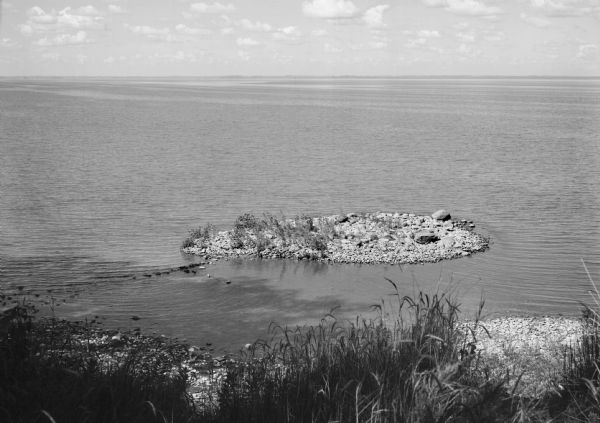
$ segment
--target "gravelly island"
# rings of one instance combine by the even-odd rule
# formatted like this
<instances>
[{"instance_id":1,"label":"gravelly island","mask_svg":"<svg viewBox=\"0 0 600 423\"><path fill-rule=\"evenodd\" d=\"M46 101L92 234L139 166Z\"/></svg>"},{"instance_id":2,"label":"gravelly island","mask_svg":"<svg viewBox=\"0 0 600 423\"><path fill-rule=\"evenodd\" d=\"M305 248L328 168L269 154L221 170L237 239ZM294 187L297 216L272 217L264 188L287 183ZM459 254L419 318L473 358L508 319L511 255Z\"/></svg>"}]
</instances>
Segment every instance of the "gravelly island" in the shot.
<instances>
[{"instance_id":1,"label":"gravelly island","mask_svg":"<svg viewBox=\"0 0 600 423\"><path fill-rule=\"evenodd\" d=\"M181 249L186 253L199 255L208 260L215 260L239 257L260 258L283 258L313 260L335 263L400 264L432 262L466 256L486 250L489 245L488 239L474 231L475 226L472 221L452 219L449 213L444 210L439 210L431 215L416 215L412 213L393 213L387 212L365 213L354 213L318 217L302 216L291 218L278 218L272 215L266 215L260 219L248 213L239 217L231 230L217 231L209 225L192 232Z\"/></svg>"}]
</instances>

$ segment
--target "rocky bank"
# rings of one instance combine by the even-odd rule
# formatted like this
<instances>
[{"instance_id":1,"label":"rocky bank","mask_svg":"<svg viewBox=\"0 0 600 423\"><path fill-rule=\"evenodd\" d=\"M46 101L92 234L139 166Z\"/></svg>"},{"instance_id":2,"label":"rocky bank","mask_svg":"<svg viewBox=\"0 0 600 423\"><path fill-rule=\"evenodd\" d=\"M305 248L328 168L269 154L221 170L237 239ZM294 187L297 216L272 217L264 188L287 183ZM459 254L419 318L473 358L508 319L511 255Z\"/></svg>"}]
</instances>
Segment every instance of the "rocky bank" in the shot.
<instances>
[{"instance_id":1,"label":"rocky bank","mask_svg":"<svg viewBox=\"0 0 600 423\"><path fill-rule=\"evenodd\" d=\"M305 259L336 263L393 264L424 263L467 256L487 249L489 245L488 239L474 232L475 225L472 221L452 219L449 213L444 210L439 210L431 215L417 215L413 213L391 213L387 212L365 213L354 213L317 217L301 216L287 219L266 215L260 219L248 214L239 217L231 230L217 231L207 227L193 232L182 248L185 253L200 255L209 260L227 259L238 257Z\"/></svg>"}]
</instances>

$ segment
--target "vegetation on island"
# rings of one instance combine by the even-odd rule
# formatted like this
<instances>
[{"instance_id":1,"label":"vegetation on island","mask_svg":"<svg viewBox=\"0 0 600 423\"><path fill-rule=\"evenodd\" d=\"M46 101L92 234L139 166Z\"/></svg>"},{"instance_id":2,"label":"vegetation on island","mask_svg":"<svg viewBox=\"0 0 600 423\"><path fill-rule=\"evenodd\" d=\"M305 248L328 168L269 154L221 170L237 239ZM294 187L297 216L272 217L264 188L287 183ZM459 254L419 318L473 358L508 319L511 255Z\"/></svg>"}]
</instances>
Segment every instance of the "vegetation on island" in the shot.
<instances>
[{"instance_id":1,"label":"vegetation on island","mask_svg":"<svg viewBox=\"0 0 600 423\"><path fill-rule=\"evenodd\" d=\"M196 254L208 259L240 257L305 259L341 263L379 263L398 264L431 262L470 255L488 248L490 240L473 231L473 221L451 220L449 213L442 220L431 216L420 216L410 213L395 213L377 212L313 217L305 215L288 218L265 214L260 218L248 213L238 217L230 230L218 231L210 224L191 230L189 236L183 241L182 250L187 253Z\"/></svg>"},{"instance_id":2,"label":"vegetation on island","mask_svg":"<svg viewBox=\"0 0 600 423\"><path fill-rule=\"evenodd\" d=\"M534 395L524 395L518 388L522 374L511 374L510 363L486 360L477 350L473 334L486 325L476 317L465 327L456 299L437 293L406 297L397 292L397 306L381 305L378 318L341 321L329 314L318 325L293 328L272 326L272 339L247 346L234 360L225 360L216 367L214 358L193 348L164 338L147 337L137 333L120 333L103 330L93 322L81 323L35 318L35 309L24 298L0 314L0 421L8 423L35 422L452 422L598 422L600 418L600 319L596 308L586 308L583 315L584 331L580 343L565 351L563 368L550 383L551 388ZM197 384L199 374L204 375L205 385ZM0 297L6 304L8 295Z\"/></svg>"}]
</instances>

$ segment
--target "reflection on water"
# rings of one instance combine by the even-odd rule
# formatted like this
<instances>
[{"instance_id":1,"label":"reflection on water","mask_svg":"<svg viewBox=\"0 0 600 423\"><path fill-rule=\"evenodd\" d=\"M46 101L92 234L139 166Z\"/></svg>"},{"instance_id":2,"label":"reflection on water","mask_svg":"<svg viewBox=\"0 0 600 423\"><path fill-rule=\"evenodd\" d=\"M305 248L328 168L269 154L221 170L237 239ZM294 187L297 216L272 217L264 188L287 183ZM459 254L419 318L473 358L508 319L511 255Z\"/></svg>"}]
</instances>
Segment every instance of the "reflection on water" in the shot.
<instances>
[{"instance_id":1,"label":"reflection on water","mask_svg":"<svg viewBox=\"0 0 600 423\"><path fill-rule=\"evenodd\" d=\"M590 283L580 261L584 259L594 277L600 280L600 144L600 85L597 80L417 80L403 79L319 80L158 80L0 80L0 88L0 283L3 290L16 290L18 286L59 299L54 312L74 317L103 315L111 325L138 326L201 343L205 338L222 346L237 346L264 334L270 322L292 323L314 321L338 305L344 317L366 312L394 292L385 278L398 282L403 295L420 290L450 289L457 295L468 313L484 294L489 312L579 313L578 301L587 301ZM164 271L199 261L178 252L189 228L209 222L225 228L241 213L328 214L355 211L392 211L428 213L442 207L477 223L477 230L492 236L491 250L469 258L423 266L364 266L278 261L228 261L211 265L196 274Z\"/></svg>"}]
</instances>

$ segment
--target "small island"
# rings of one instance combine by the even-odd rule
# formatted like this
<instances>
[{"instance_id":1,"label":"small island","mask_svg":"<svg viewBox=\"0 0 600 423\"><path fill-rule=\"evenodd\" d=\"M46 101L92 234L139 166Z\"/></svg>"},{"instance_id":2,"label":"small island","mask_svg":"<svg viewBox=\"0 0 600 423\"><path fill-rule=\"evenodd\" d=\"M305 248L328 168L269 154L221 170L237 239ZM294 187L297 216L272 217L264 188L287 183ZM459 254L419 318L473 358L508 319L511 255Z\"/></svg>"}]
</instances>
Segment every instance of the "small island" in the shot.
<instances>
[{"instance_id":1,"label":"small island","mask_svg":"<svg viewBox=\"0 0 600 423\"><path fill-rule=\"evenodd\" d=\"M237 257L312 260L335 263L388 264L405 264L433 262L467 256L486 250L489 246L489 239L474 232L474 222L463 219L452 219L447 211L439 210L431 215L420 215L394 212L354 213L316 217L302 216L291 218L278 217L268 214L259 218L251 214L245 214L237 218L231 230L218 231L210 224L190 232L190 236L183 242L182 249L185 253L199 255L208 260L228 259Z\"/></svg>"}]
</instances>

